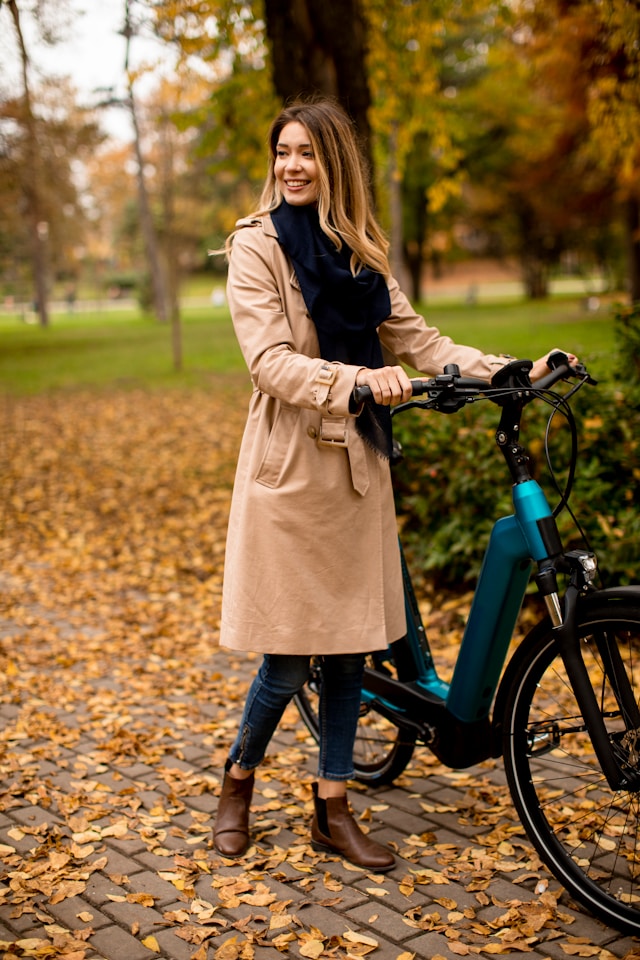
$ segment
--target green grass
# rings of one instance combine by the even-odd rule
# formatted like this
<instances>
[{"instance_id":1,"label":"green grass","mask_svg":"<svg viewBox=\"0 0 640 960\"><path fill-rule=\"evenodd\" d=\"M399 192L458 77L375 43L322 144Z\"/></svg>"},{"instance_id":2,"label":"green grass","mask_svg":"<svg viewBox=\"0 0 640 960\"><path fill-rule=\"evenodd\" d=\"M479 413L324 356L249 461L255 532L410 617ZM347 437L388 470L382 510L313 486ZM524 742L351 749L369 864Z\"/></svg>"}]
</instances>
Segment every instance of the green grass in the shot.
<instances>
[{"instance_id":1,"label":"green grass","mask_svg":"<svg viewBox=\"0 0 640 960\"><path fill-rule=\"evenodd\" d=\"M426 320L458 342L476 346L487 352L511 354L518 357L535 359L554 347L570 350L591 363L604 361L608 368L614 344L613 326L605 307L599 313L587 313L578 299L557 298L542 302L536 301L504 302L471 306L425 306Z\"/></svg>"},{"instance_id":2,"label":"green grass","mask_svg":"<svg viewBox=\"0 0 640 960\"><path fill-rule=\"evenodd\" d=\"M0 315L0 390L14 394L37 393L60 389L138 385L153 387L190 386L207 383L212 376L247 374L235 337L227 309L210 307L185 309L182 320L183 370L176 373L173 368L170 327L140 316L139 310L104 310L91 314L54 314L49 329L23 323L14 316ZM594 375L603 376L609 371L614 347L612 323L605 308L595 315L584 312L579 300L556 298L543 302L504 302L474 305L423 305L427 321L458 342L471 344L489 352L504 352L533 359L555 346L573 350L593 368Z\"/></svg>"},{"instance_id":3,"label":"green grass","mask_svg":"<svg viewBox=\"0 0 640 960\"><path fill-rule=\"evenodd\" d=\"M183 367L181 373L174 370L170 325L162 325L141 316L137 310L122 310L92 314L54 315L48 329L0 316L0 389L16 394L35 393L63 388L142 385L152 387L198 385L217 373L237 373L246 370L226 309L209 307L185 310L182 320Z\"/></svg>"}]
</instances>

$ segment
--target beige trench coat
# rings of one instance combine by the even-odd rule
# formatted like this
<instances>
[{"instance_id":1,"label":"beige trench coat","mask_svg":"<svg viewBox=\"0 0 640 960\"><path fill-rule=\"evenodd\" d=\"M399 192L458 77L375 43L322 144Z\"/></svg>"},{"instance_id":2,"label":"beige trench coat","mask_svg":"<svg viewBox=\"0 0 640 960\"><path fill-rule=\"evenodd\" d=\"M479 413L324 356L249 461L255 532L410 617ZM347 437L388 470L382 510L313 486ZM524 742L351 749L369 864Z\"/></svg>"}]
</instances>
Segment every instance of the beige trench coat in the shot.
<instances>
[{"instance_id":1,"label":"beige trench coat","mask_svg":"<svg viewBox=\"0 0 640 960\"><path fill-rule=\"evenodd\" d=\"M327 654L381 650L406 632L400 561L389 465L360 438L348 405L359 367L324 361L319 356L318 340L293 270L277 239L270 217L240 222L231 253L227 291L236 334L251 375L253 392L238 461L227 537L220 644L236 650L291 654ZM442 372L445 363L457 363L465 375L489 378L506 360L451 342L417 315L395 281L389 281L392 314L378 329L383 346L411 367L430 376Z\"/></svg>"}]
</instances>

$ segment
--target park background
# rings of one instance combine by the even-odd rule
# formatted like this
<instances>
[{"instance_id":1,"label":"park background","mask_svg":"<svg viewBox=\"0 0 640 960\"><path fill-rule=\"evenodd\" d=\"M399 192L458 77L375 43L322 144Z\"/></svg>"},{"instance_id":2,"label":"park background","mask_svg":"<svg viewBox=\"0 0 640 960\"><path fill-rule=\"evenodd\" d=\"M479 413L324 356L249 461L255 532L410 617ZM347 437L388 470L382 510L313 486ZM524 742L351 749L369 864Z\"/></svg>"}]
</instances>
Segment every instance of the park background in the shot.
<instances>
[{"instance_id":1,"label":"park background","mask_svg":"<svg viewBox=\"0 0 640 960\"><path fill-rule=\"evenodd\" d=\"M206 2L135 0L110 5L110 18L78 3L6 2L2 3L2 45L0 187L0 377L8 394L93 386L118 390L133 384L170 388L242 375L243 368L224 301L225 260L209 251L220 248L238 218L254 208L264 174L267 125L283 100L319 92L337 97L354 118L369 165L378 214L390 238L393 271L428 321L459 340L492 351L530 357L562 344L589 363L602 386L577 406L586 428L575 503L594 547L603 552L608 575L627 582L636 576L638 556L637 482L640 265L640 9L629 0L547 0L489 3L472 0L396 0ZM498 496L499 474L485 442L491 421L483 414L473 423L434 423L401 428L412 462L398 478L399 512L414 559L429 577L450 585L475 576L489 517L509 504ZM95 50L94 80L105 61L104 82L91 88L81 71ZM425 504L445 522L424 544ZM542 413L531 418L532 437L542 436ZM560 472L568 454L560 447L554 466ZM475 436L458 447L450 441L461 433ZM82 35L75 62L69 42Z\"/></svg>"},{"instance_id":2,"label":"park background","mask_svg":"<svg viewBox=\"0 0 640 960\"><path fill-rule=\"evenodd\" d=\"M310 747L295 711L287 716L258 792L269 858L258 853L234 872L212 856L210 828L219 776L255 661L228 658L216 647L227 518L237 451L251 388L224 299L225 261L208 255L256 202L265 168L267 124L284 99L314 90L337 96L353 114L371 164L377 209L391 241L394 270L417 307L447 335L491 351L534 357L556 344L576 351L600 383L576 397L580 455L572 505L599 557L606 583L637 581L640 547L638 438L640 434L640 10L633 0L527 0L499 3L452 0L267 0L263 2L2 0L0 18L0 947L7 957L209 960L289 955L394 957L383 894L396 906L400 941L426 941L404 957L533 952L533 956L637 957L632 946L566 903L522 838L496 764L466 773L444 771L425 749L375 813L406 833L399 798L434 791L410 820L415 834L402 850L410 869L400 885L389 877L347 921L365 931L363 942L344 941L347 906L359 882L314 857L303 837ZM493 443L497 410L488 404L450 416L412 416L398 429L407 457L396 473L398 511L431 641L445 669L453 663L491 517L510 506L508 484ZM436 921L432 903L407 915L407 886L430 889L441 865L435 834L455 851L456 868ZM548 414L529 408L524 432L552 502L542 443ZM570 434L556 417L548 437L561 484L566 472ZM559 520L568 542L581 539L566 511ZM91 87L77 71L88 56L93 63ZM483 886L469 914L468 879ZM527 598L520 629L538 616ZM372 800L362 795L358 807L371 819ZM521 889L508 882L523 871L527 878Z\"/></svg>"}]
</instances>

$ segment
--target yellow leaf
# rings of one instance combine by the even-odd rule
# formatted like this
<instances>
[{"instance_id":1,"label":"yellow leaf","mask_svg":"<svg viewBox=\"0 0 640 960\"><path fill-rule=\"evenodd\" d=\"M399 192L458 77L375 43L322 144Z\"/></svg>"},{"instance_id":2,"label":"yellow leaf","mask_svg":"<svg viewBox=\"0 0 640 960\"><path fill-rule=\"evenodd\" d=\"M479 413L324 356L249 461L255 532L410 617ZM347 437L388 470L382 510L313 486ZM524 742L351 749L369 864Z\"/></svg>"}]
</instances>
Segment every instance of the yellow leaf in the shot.
<instances>
[{"instance_id":1,"label":"yellow leaf","mask_svg":"<svg viewBox=\"0 0 640 960\"><path fill-rule=\"evenodd\" d=\"M240 947L237 942L237 937L233 936L226 941L216 950L214 955L217 960L237 960L240 954Z\"/></svg>"},{"instance_id":2,"label":"yellow leaf","mask_svg":"<svg viewBox=\"0 0 640 960\"><path fill-rule=\"evenodd\" d=\"M157 953L161 951L157 940L154 935L150 935L142 940L142 944L147 948Z\"/></svg>"},{"instance_id":3,"label":"yellow leaf","mask_svg":"<svg viewBox=\"0 0 640 960\"><path fill-rule=\"evenodd\" d=\"M376 948L379 946L378 941L361 933L348 929L343 935L344 939L350 942L364 944Z\"/></svg>"},{"instance_id":4,"label":"yellow leaf","mask_svg":"<svg viewBox=\"0 0 640 960\"><path fill-rule=\"evenodd\" d=\"M451 952L457 955L463 956L467 956L470 952L470 948L465 944L461 943L457 941L451 941L448 945ZM490 945L485 945L482 949L487 952Z\"/></svg>"},{"instance_id":5,"label":"yellow leaf","mask_svg":"<svg viewBox=\"0 0 640 960\"><path fill-rule=\"evenodd\" d=\"M301 956L315 960L321 956L324 950L324 942L317 940L308 940L300 946L299 951Z\"/></svg>"},{"instance_id":6,"label":"yellow leaf","mask_svg":"<svg viewBox=\"0 0 640 960\"><path fill-rule=\"evenodd\" d=\"M126 898L127 902L132 903L140 904L146 907L153 907L156 899L151 895L147 893L127 893Z\"/></svg>"}]
</instances>

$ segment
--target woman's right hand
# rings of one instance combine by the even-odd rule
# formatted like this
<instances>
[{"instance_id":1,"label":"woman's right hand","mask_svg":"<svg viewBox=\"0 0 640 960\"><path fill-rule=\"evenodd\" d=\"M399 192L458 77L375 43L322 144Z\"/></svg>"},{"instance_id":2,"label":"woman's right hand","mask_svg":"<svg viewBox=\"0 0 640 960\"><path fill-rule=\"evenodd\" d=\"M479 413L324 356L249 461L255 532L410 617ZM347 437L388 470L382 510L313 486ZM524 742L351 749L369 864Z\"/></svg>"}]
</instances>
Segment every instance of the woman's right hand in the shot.
<instances>
[{"instance_id":1,"label":"woman's right hand","mask_svg":"<svg viewBox=\"0 0 640 960\"><path fill-rule=\"evenodd\" d=\"M368 385L371 390L375 402L384 405L390 405L408 401L412 395L412 388L410 379L405 370L400 366L387 366L375 369L364 368L359 371L356 377L356 386Z\"/></svg>"}]
</instances>

